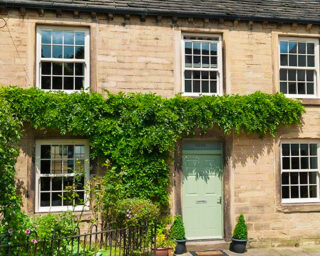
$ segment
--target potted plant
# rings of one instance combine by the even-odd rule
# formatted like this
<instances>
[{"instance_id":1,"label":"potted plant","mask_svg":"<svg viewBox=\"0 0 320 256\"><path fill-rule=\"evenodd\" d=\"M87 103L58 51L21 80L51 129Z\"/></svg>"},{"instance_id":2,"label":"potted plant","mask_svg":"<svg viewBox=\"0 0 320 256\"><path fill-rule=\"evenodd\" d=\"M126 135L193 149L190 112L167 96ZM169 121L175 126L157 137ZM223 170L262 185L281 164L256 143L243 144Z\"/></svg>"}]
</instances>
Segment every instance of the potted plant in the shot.
<instances>
[{"instance_id":1,"label":"potted plant","mask_svg":"<svg viewBox=\"0 0 320 256\"><path fill-rule=\"evenodd\" d=\"M156 256L172 256L173 254L172 252L174 247L176 246L176 242L168 237L166 233L167 233L165 229L159 229L157 230L156 243L157 247L156 252Z\"/></svg>"},{"instance_id":2,"label":"potted plant","mask_svg":"<svg viewBox=\"0 0 320 256\"><path fill-rule=\"evenodd\" d=\"M241 214L236 225L233 233L232 240L230 247L230 250L237 253L244 253L246 249L246 245L248 240L248 234L247 227L243 214Z\"/></svg>"},{"instance_id":3,"label":"potted plant","mask_svg":"<svg viewBox=\"0 0 320 256\"><path fill-rule=\"evenodd\" d=\"M181 216L179 215L175 217L174 222L171 228L170 235L171 239L174 239L177 243L175 250L175 254L182 254L186 252L186 247L185 230L183 220Z\"/></svg>"}]
</instances>

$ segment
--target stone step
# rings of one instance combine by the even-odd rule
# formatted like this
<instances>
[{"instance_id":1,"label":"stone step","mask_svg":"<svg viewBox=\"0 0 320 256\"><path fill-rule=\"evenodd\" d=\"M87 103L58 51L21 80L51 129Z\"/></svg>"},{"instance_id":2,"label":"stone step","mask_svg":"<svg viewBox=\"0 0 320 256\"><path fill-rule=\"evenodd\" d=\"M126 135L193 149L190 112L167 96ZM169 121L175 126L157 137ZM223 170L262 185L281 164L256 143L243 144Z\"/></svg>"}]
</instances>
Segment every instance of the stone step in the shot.
<instances>
[{"instance_id":1,"label":"stone step","mask_svg":"<svg viewBox=\"0 0 320 256\"><path fill-rule=\"evenodd\" d=\"M187 241L186 245L187 249L187 251L198 251L217 250L229 249L229 244L231 243L224 241L226 240L201 240L199 241Z\"/></svg>"}]
</instances>

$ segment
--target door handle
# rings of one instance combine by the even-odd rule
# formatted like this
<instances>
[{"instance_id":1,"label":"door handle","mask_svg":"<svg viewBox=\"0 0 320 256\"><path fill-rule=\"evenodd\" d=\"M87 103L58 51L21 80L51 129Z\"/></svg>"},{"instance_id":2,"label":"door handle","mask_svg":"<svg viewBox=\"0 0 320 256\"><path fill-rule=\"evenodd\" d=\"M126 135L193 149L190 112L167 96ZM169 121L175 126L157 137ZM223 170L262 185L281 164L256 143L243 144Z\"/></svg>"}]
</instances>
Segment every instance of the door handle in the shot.
<instances>
[{"instance_id":1,"label":"door handle","mask_svg":"<svg viewBox=\"0 0 320 256\"><path fill-rule=\"evenodd\" d=\"M222 196L220 196L217 202L218 204L222 204Z\"/></svg>"}]
</instances>

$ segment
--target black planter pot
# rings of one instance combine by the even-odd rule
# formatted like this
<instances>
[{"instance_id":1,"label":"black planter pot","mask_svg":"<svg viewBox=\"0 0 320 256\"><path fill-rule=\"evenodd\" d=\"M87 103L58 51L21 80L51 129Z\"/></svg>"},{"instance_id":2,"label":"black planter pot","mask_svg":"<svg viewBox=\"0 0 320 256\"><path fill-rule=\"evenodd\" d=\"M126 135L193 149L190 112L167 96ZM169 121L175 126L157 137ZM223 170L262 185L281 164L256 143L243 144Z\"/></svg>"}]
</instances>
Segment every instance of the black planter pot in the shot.
<instances>
[{"instance_id":1,"label":"black planter pot","mask_svg":"<svg viewBox=\"0 0 320 256\"><path fill-rule=\"evenodd\" d=\"M173 253L177 254L181 254L186 253L186 240L176 240L177 244L175 248L175 252Z\"/></svg>"},{"instance_id":2,"label":"black planter pot","mask_svg":"<svg viewBox=\"0 0 320 256\"><path fill-rule=\"evenodd\" d=\"M233 238L232 237L232 241L230 245L230 250L236 253L243 253L247 250L246 249L247 240L241 240Z\"/></svg>"}]
</instances>

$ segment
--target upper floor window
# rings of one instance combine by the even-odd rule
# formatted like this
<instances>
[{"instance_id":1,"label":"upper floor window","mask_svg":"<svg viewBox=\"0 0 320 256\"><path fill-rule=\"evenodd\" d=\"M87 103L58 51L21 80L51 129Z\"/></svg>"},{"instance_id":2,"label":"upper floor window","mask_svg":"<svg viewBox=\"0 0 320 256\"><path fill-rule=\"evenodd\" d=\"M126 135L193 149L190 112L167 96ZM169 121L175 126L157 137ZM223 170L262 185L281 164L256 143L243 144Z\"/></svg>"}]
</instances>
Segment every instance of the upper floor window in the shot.
<instances>
[{"instance_id":1,"label":"upper floor window","mask_svg":"<svg viewBox=\"0 0 320 256\"><path fill-rule=\"evenodd\" d=\"M318 96L318 83L319 61L319 57L318 40L314 39L280 38L279 45L280 52L279 56L280 62L280 91L288 96L301 98L314 97Z\"/></svg>"},{"instance_id":2,"label":"upper floor window","mask_svg":"<svg viewBox=\"0 0 320 256\"><path fill-rule=\"evenodd\" d=\"M183 38L183 88L183 95L189 96L208 95L222 95L222 56L221 37L219 36L210 37L198 36L188 36L186 34Z\"/></svg>"},{"instance_id":3,"label":"upper floor window","mask_svg":"<svg viewBox=\"0 0 320 256\"><path fill-rule=\"evenodd\" d=\"M78 91L88 89L89 85L89 33L88 29L84 28L52 27L45 27L39 26L37 29L37 86L44 90L62 90L68 92Z\"/></svg>"}]
</instances>

